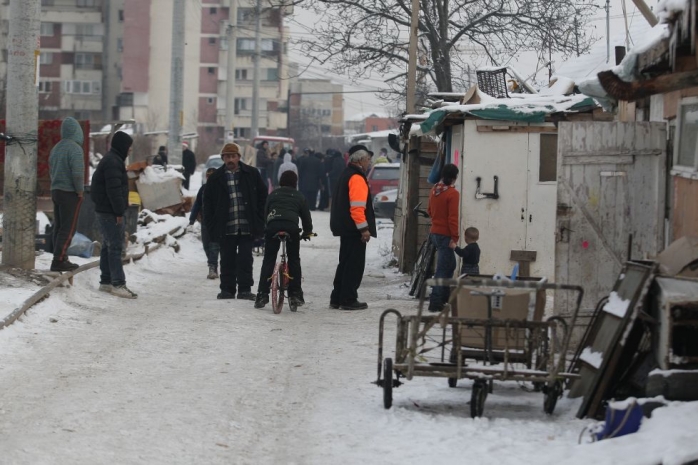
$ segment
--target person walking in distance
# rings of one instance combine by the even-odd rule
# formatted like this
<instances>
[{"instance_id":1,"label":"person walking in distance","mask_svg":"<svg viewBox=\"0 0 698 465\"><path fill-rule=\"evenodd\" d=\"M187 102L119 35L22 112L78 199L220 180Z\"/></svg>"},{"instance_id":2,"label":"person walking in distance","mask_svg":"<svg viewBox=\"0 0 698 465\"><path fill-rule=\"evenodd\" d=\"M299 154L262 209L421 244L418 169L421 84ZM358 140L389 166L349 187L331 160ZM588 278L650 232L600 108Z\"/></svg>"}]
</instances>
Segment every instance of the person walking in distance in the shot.
<instances>
[{"instance_id":1,"label":"person walking in distance","mask_svg":"<svg viewBox=\"0 0 698 465\"><path fill-rule=\"evenodd\" d=\"M201 238L203 246L207 259L209 270L207 277L209 279L218 279L218 264L220 249L219 244L211 240L211 235L202 220L201 223ZM189 221L190 227L198 219L202 218L203 204L203 199L206 183L200 187L190 213ZM215 169L215 168L208 168L205 174L206 182Z\"/></svg>"},{"instance_id":2,"label":"person walking in distance","mask_svg":"<svg viewBox=\"0 0 698 465\"><path fill-rule=\"evenodd\" d=\"M376 227L371 195L365 173L370 166L373 153L362 145L356 145L349 149L349 163L339 178L331 208L330 223L332 234L340 237L339 263L337 267L330 299L330 307L334 309L356 310L369 308L366 303L358 301L358 291L364 274L366 246L371 237L377 237Z\"/></svg>"},{"instance_id":3,"label":"person walking in distance","mask_svg":"<svg viewBox=\"0 0 698 465\"><path fill-rule=\"evenodd\" d=\"M183 142L182 163L184 170L184 176L185 178L182 184L183 187L188 190L189 188L190 178L194 173L196 169L196 158L194 152L190 150L187 142Z\"/></svg>"},{"instance_id":4,"label":"person walking in distance","mask_svg":"<svg viewBox=\"0 0 698 465\"><path fill-rule=\"evenodd\" d=\"M268 193L267 188L258 170L241 162L241 147L234 143L227 143L220 154L224 164L209 176L203 200L203 220L212 240L220 245L220 292L217 299L234 299L237 293L237 299L256 300L251 290L254 283L253 274L253 241L263 235L265 223L264 208Z\"/></svg>"},{"instance_id":5,"label":"person walking in distance","mask_svg":"<svg viewBox=\"0 0 698 465\"><path fill-rule=\"evenodd\" d=\"M80 267L68 260L67 252L75 233L81 204L83 199L85 170L83 145L84 137L82 129L77 121L71 117L66 117L61 124L61 141L56 144L50 152L49 161L49 170L51 181L51 193L54 210L53 235L53 259L50 267L51 271L71 271Z\"/></svg>"},{"instance_id":6,"label":"person walking in distance","mask_svg":"<svg viewBox=\"0 0 698 465\"><path fill-rule=\"evenodd\" d=\"M324 174L324 166L319 153L311 153L298 165L299 173L299 177L298 190L305 196L309 209L312 211L316 210L318 193L321 187L323 172Z\"/></svg>"},{"instance_id":7,"label":"person walking in distance","mask_svg":"<svg viewBox=\"0 0 698 465\"><path fill-rule=\"evenodd\" d=\"M126 286L126 280L122 262L122 252L125 240L125 229L124 214L128 206L128 179L125 166L125 161L131 151L133 140L128 134L120 131L114 134L109 152L99 163L92 177L91 196L94 203L99 227L103 237L100 259L100 291L107 292L119 297L136 299L137 295Z\"/></svg>"},{"instance_id":8,"label":"person walking in distance","mask_svg":"<svg viewBox=\"0 0 698 465\"><path fill-rule=\"evenodd\" d=\"M431 190L428 208L428 213L432 221L429 239L436 248L437 254L434 278L452 278L456 267L456 261L454 252L450 246L452 242L457 244L459 240L459 193L453 185L459 173L458 168L452 164L447 164L442 168L441 179ZM440 312L448 301L450 290L448 286L433 286L428 309L431 312Z\"/></svg>"},{"instance_id":9,"label":"person walking in distance","mask_svg":"<svg viewBox=\"0 0 698 465\"><path fill-rule=\"evenodd\" d=\"M256 161L257 167L260 173L265 186L269 187L268 186L269 165L271 161L270 153L269 149L269 145L267 141L263 141L258 147Z\"/></svg>"}]
</instances>

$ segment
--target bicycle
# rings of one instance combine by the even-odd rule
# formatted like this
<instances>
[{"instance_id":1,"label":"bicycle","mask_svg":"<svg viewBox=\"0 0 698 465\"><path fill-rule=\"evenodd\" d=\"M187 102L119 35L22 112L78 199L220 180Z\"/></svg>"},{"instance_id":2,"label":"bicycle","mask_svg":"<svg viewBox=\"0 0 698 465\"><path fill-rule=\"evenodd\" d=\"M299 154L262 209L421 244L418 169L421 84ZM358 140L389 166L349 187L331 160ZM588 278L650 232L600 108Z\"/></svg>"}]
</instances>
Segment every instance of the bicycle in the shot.
<instances>
[{"instance_id":1,"label":"bicycle","mask_svg":"<svg viewBox=\"0 0 698 465\"><path fill-rule=\"evenodd\" d=\"M280 262L276 265L271 277L271 291L272 309L275 314L279 314L282 310L285 296L287 295L288 287L290 280L294 278L289 274L289 270L286 252L286 242L290 235L288 232L280 231L273 237L280 240L281 257ZM297 304L292 301L289 295L289 309L293 312L297 312ZM318 235L314 233L302 236L304 238L309 238Z\"/></svg>"},{"instance_id":2,"label":"bicycle","mask_svg":"<svg viewBox=\"0 0 698 465\"><path fill-rule=\"evenodd\" d=\"M436 248L430 240L428 235L419 250L412 273L410 284L410 288L409 295L418 298L422 298L425 292L424 282L433 274L433 270ZM421 201L413 210L413 212L426 218L430 218L428 214L425 210L420 209Z\"/></svg>"}]
</instances>

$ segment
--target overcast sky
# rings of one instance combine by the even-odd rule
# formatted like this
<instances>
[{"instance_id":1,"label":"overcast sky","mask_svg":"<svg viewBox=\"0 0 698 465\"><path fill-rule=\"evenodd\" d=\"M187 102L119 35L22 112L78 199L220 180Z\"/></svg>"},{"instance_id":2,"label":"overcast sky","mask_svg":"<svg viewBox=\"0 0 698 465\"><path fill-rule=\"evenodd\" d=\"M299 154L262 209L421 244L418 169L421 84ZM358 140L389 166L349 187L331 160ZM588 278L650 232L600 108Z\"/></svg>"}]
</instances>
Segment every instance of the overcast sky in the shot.
<instances>
[{"instance_id":1,"label":"overcast sky","mask_svg":"<svg viewBox=\"0 0 698 465\"><path fill-rule=\"evenodd\" d=\"M302 73L302 77L324 79L328 77L334 82L345 86L345 91L361 91L372 90L385 87L383 81L389 77L374 76L371 80L364 80L354 85L349 76L336 74L315 64ZM349 119L352 115L373 111L385 111L384 104L376 98L375 93L353 93L345 95L345 118ZM296 7L293 16L289 22L292 38L306 38L312 35L313 25L317 23L318 17L312 12L305 9ZM606 14L603 8L607 0L595 0L599 9L593 16L593 20L590 25L590 32L594 38L600 41L606 41ZM510 64L526 77L534 73L540 64L534 53L526 53L516 57L512 58ZM624 31L623 0L611 0L611 38ZM625 0L628 23L631 24L636 21L645 21L631 0ZM301 71L310 63L311 59L299 53L291 47L290 55L292 60L299 63ZM546 82L548 73L547 67L538 71L536 78L541 82ZM561 58L553 56L553 69L561 64ZM653 8L656 4L657 0L647 0L648 5ZM631 37L631 43L641 39Z\"/></svg>"}]
</instances>

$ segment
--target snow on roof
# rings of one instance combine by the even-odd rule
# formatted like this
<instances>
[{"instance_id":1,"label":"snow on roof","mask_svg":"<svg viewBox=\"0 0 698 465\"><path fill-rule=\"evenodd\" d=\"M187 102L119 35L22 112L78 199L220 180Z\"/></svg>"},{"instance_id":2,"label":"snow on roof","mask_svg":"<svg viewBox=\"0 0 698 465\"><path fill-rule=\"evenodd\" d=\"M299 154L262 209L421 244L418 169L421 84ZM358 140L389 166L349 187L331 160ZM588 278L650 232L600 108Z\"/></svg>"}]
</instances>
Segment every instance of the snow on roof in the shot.
<instances>
[{"instance_id":1,"label":"snow on roof","mask_svg":"<svg viewBox=\"0 0 698 465\"><path fill-rule=\"evenodd\" d=\"M655 14L657 17L660 23L664 23L670 21L677 15L684 11L688 5L688 0L660 0L655 10Z\"/></svg>"},{"instance_id":2,"label":"snow on roof","mask_svg":"<svg viewBox=\"0 0 698 465\"><path fill-rule=\"evenodd\" d=\"M375 111L369 112L364 112L356 114L346 120L351 122L362 121L370 117L385 118L392 118L389 114L381 112Z\"/></svg>"},{"instance_id":3,"label":"snow on roof","mask_svg":"<svg viewBox=\"0 0 698 465\"><path fill-rule=\"evenodd\" d=\"M449 114L456 113L467 114L489 120L543 122L546 116L554 113L575 112L587 106L595 106L594 102L585 95L577 94L567 96L555 95L525 94L513 94L507 99L496 99L477 89L477 94L480 99L480 103L474 104L461 104L444 102L440 108L421 115L409 115L405 117L411 120L426 119L421 124L413 126L411 130L411 135L419 135L429 133Z\"/></svg>"},{"instance_id":4,"label":"snow on roof","mask_svg":"<svg viewBox=\"0 0 698 465\"><path fill-rule=\"evenodd\" d=\"M563 63L555 70L555 75L567 77L577 82L591 76L595 76L600 72L615 67L614 46L625 46L626 33L624 32L611 38L611 55L609 61L606 61L607 55L607 46L605 40L601 40L595 43L590 49L589 53L578 57L574 57ZM641 41L652 28L643 17L635 17L629 27L629 32L631 43Z\"/></svg>"},{"instance_id":5,"label":"snow on roof","mask_svg":"<svg viewBox=\"0 0 698 465\"><path fill-rule=\"evenodd\" d=\"M387 138L391 134L398 134L400 129L390 129L386 130L365 133L353 134L349 137L352 139L365 138L373 139L378 138Z\"/></svg>"}]
</instances>

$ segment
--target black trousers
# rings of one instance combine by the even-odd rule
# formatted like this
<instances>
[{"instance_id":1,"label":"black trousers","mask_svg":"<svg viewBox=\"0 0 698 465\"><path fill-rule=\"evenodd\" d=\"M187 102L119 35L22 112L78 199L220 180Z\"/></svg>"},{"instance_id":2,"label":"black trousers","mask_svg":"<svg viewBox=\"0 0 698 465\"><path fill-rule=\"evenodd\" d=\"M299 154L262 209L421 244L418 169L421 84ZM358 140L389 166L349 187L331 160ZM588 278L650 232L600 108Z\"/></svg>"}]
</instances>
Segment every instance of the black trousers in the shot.
<instances>
[{"instance_id":1,"label":"black trousers","mask_svg":"<svg viewBox=\"0 0 698 465\"><path fill-rule=\"evenodd\" d=\"M365 266L366 243L361 240L361 236L358 232L352 234L340 236L340 242L339 263L337 267L334 282L334 287L330 299L331 303L343 305L352 303L358 300L358 289L360 286L364 272Z\"/></svg>"},{"instance_id":2,"label":"black trousers","mask_svg":"<svg viewBox=\"0 0 698 465\"><path fill-rule=\"evenodd\" d=\"M68 258L67 251L75 234L81 205L83 199L78 196L76 192L71 192L59 190L51 190L54 209L54 220L52 236L53 242L53 259L56 261L62 261Z\"/></svg>"},{"instance_id":3,"label":"black trousers","mask_svg":"<svg viewBox=\"0 0 698 465\"><path fill-rule=\"evenodd\" d=\"M318 191L316 190L302 190L301 192L304 196L305 197L307 202L308 208L312 211L316 210L317 199L317 195Z\"/></svg>"},{"instance_id":4,"label":"black trousers","mask_svg":"<svg viewBox=\"0 0 698 465\"><path fill-rule=\"evenodd\" d=\"M254 283L253 276L253 257L252 253L254 240L250 234L244 235L225 235L220 243L220 290L236 294L236 289L240 292L250 292Z\"/></svg>"},{"instance_id":5,"label":"black trousers","mask_svg":"<svg viewBox=\"0 0 698 465\"><path fill-rule=\"evenodd\" d=\"M268 225L265 234L265 252L258 285L258 292L266 294L270 292L271 281L270 280L276 264L277 256L282 242L278 238L274 238L275 234L282 230L291 234L286 240L286 250L289 268L289 273L291 277L288 290L290 295L302 293L301 286L302 278L301 263L299 254L300 250L300 235L296 228L292 231L282 226L274 227L273 222Z\"/></svg>"},{"instance_id":6,"label":"black trousers","mask_svg":"<svg viewBox=\"0 0 698 465\"><path fill-rule=\"evenodd\" d=\"M329 207L330 197L329 188L326 186L325 188L321 190L320 194L320 198L318 208L320 210L324 210L328 208Z\"/></svg>"},{"instance_id":7,"label":"black trousers","mask_svg":"<svg viewBox=\"0 0 698 465\"><path fill-rule=\"evenodd\" d=\"M184 179L182 182L182 187L188 190L189 189L190 181L191 174L186 171L184 173Z\"/></svg>"}]
</instances>

